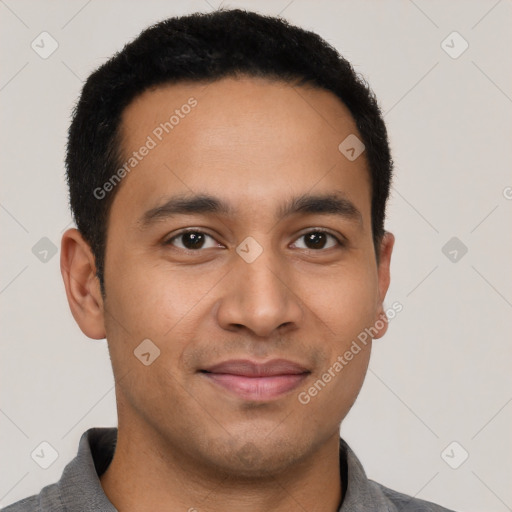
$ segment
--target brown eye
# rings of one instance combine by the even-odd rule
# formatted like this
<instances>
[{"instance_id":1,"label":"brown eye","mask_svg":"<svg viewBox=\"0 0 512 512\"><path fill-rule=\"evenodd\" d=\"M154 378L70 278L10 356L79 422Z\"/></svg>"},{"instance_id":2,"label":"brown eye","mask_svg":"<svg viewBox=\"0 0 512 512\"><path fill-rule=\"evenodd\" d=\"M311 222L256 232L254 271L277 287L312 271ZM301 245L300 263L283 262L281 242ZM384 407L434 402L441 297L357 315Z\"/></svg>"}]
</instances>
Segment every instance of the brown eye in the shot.
<instances>
[{"instance_id":1,"label":"brown eye","mask_svg":"<svg viewBox=\"0 0 512 512\"><path fill-rule=\"evenodd\" d=\"M209 248L204 246L208 239L214 240L211 236L203 232L199 231L186 231L174 236L165 242L165 245L172 245L179 248L187 250L196 250L204 248ZM215 247L217 244L211 244L210 247ZM181 247L180 244L174 242L181 242Z\"/></svg>"},{"instance_id":2,"label":"brown eye","mask_svg":"<svg viewBox=\"0 0 512 512\"><path fill-rule=\"evenodd\" d=\"M315 230L304 234L299 237L299 240L304 239L305 243L305 247L301 247L303 248L313 250L318 250L327 249L338 246L343 246L343 243L336 237L330 233L323 230ZM329 239L333 240L330 246L327 247L325 246Z\"/></svg>"}]
</instances>

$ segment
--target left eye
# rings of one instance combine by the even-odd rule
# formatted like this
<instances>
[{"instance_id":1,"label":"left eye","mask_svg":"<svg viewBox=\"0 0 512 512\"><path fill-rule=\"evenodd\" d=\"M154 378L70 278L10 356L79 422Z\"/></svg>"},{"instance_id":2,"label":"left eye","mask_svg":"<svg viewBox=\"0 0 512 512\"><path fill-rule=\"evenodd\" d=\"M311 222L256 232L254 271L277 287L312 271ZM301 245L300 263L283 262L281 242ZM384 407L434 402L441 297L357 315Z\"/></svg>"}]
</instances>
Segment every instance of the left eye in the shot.
<instances>
[{"instance_id":1,"label":"left eye","mask_svg":"<svg viewBox=\"0 0 512 512\"><path fill-rule=\"evenodd\" d=\"M307 249L311 249L315 250L333 248L331 247L339 246L343 245L339 239L333 235L325 231L321 230L314 230L300 236L298 240L303 239L307 242L305 243L312 245L303 248ZM333 240L333 244L328 247L324 247L326 241L329 237Z\"/></svg>"},{"instance_id":2,"label":"left eye","mask_svg":"<svg viewBox=\"0 0 512 512\"><path fill-rule=\"evenodd\" d=\"M182 240L181 246L177 245L178 248L188 250L196 250L206 248L217 247L220 245L216 243L210 243L210 246L205 246L205 241L209 239L215 242L214 238L206 233L197 230L195 231L188 231L178 234L164 242L165 245L175 245L175 241ZM330 233L317 229L301 235L297 240L304 239L306 246L304 247L298 247L308 250L318 250L331 248L337 246L342 246L343 244L339 239ZM329 247L325 247L326 242L329 237L333 241ZM298 244L296 241L294 245Z\"/></svg>"}]
</instances>

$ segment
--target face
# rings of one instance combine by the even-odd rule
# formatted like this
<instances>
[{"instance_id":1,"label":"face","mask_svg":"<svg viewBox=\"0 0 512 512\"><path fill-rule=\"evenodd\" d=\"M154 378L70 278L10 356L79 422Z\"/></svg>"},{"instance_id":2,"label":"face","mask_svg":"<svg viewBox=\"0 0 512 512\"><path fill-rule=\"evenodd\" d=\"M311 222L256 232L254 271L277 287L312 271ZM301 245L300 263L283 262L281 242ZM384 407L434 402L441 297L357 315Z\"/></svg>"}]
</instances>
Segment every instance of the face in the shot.
<instances>
[{"instance_id":1,"label":"face","mask_svg":"<svg viewBox=\"0 0 512 512\"><path fill-rule=\"evenodd\" d=\"M136 158L118 186L110 213L105 264L106 300L101 305L95 333L105 329L115 377L120 429L155 438L155 446L170 447L197 464L239 474L281 469L318 449L339 432L339 425L356 399L367 369L371 343L369 337L356 354L353 343L370 326L377 338L386 332L382 304L388 285L392 235L384 237L379 265L376 261L371 224L371 186L364 153L352 162L337 148L347 136L359 133L347 108L330 92L253 78L227 79L208 84L179 84L148 90L127 107L122 120L123 148L126 159ZM203 195L203 201L188 201Z\"/></svg>"}]
</instances>

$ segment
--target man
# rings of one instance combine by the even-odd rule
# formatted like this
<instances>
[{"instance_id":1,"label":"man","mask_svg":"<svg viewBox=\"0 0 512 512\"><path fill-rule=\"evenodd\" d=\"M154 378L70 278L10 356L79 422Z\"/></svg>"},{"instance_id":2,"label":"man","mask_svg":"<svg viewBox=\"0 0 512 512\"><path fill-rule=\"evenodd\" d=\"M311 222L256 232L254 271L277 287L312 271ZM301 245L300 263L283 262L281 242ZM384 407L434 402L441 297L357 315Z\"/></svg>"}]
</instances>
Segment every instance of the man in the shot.
<instances>
[{"instance_id":1,"label":"man","mask_svg":"<svg viewBox=\"0 0 512 512\"><path fill-rule=\"evenodd\" d=\"M67 230L62 237L61 268L71 312L84 334L93 339L107 338L116 384L118 429L91 428L82 435L77 457L67 465L60 482L3 510L10 511L269 511L440 511L448 509L398 493L368 479L355 454L339 435L340 424L355 401L366 375L372 342L387 331L384 301L390 280L389 269L394 237L384 230L385 209L393 167L385 127L375 97L345 59L317 35L291 26L282 20L236 9L169 19L149 28L87 79L70 127L66 161L71 206L78 229Z\"/></svg>"}]
</instances>

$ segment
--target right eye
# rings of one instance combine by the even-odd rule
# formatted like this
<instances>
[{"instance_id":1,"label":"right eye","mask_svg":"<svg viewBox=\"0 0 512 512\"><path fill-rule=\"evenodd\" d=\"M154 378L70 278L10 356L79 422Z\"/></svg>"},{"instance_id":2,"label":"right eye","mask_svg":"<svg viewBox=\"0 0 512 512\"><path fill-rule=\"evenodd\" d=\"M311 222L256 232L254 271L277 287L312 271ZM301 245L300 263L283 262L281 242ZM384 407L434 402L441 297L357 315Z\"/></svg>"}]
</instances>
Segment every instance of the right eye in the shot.
<instances>
[{"instance_id":1,"label":"right eye","mask_svg":"<svg viewBox=\"0 0 512 512\"><path fill-rule=\"evenodd\" d=\"M204 247L207 239L216 240L210 235L196 229L189 229L181 232L164 241L164 245L171 245L180 249L191 251L197 251L206 248L218 247L218 244L212 244L208 247ZM175 242L181 244L176 246Z\"/></svg>"}]
</instances>

